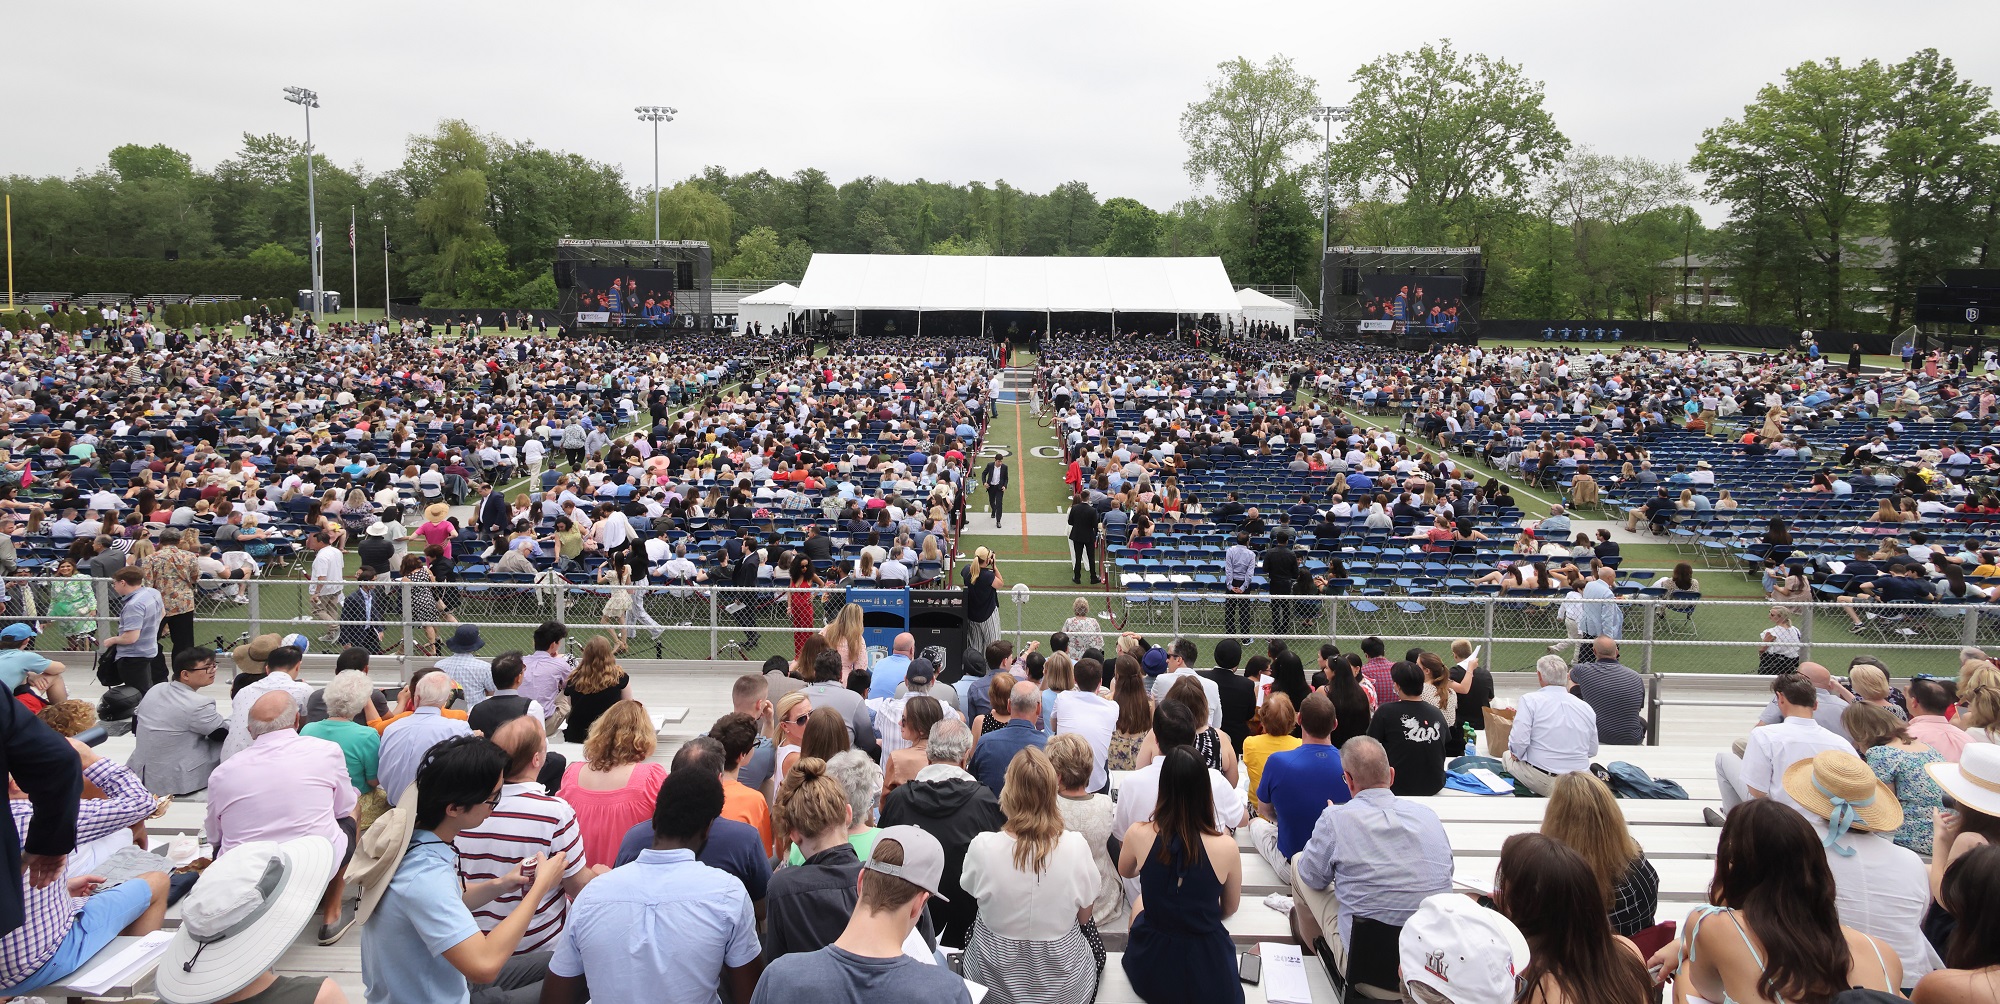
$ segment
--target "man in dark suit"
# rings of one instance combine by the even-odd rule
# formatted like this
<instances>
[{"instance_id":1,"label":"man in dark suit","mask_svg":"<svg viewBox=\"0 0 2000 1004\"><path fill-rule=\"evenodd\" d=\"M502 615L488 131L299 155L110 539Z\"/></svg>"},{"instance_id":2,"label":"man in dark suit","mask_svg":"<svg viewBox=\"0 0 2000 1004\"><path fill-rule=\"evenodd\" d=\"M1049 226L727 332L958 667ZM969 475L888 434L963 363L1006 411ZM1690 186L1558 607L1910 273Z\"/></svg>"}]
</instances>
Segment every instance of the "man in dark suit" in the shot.
<instances>
[{"instance_id":1,"label":"man in dark suit","mask_svg":"<svg viewBox=\"0 0 2000 1004\"><path fill-rule=\"evenodd\" d=\"M1255 712L1255 685L1238 672L1242 651L1241 643L1232 637L1217 642L1214 650L1215 668L1199 671L1198 675L1215 683L1217 687L1221 718L1220 730L1229 738L1240 754L1247 735L1247 723Z\"/></svg>"},{"instance_id":2,"label":"man in dark suit","mask_svg":"<svg viewBox=\"0 0 2000 1004\"><path fill-rule=\"evenodd\" d=\"M483 482L476 486L475 490L481 493L475 508L475 524L480 534L497 543L505 539L511 528L512 510L503 492L491 485Z\"/></svg>"},{"instance_id":3,"label":"man in dark suit","mask_svg":"<svg viewBox=\"0 0 2000 1004\"><path fill-rule=\"evenodd\" d=\"M1091 584L1097 584L1099 580L1095 555L1095 547L1102 519L1095 509L1080 495L1074 502L1068 515L1069 539L1073 554L1073 582L1081 584L1081 569L1087 564L1091 575Z\"/></svg>"},{"instance_id":4,"label":"man in dark suit","mask_svg":"<svg viewBox=\"0 0 2000 1004\"><path fill-rule=\"evenodd\" d=\"M990 509L997 527L1001 525L1005 490L1008 484L1009 473L1004 454L989 462L981 471L980 482L986 489L989 499Z\"/></svg>"},{"instance_id":5,"label":"man in dark suit","mask_svg":"<svg viewBox=\"0 0 2000 1004\"><path fill-rule=\"evenodd\" d=\"M1288 598L1293 594L1299 567L1298 556L1288 545L1273 542L1262 555L1262 562L1271 600L1272 631L1281 636L1291 632L1292 599Z\"/></svg>"},{"instance_id":6,"label":"man in dark suit","mask_svg":"<svg viewBox=\"0 0 2000 1004\"><path fill-rule=\"evenodd\" d=\"M67 856L76 843L76 828L83 776L79 755L65 740L15 700L5 700L0 717L0 767L28 797L33 809L25 837L16 830L15 815L7 816L0 832L0 867L8 877L24 875L22 880L0 883L0 935L15 930L24 924L24 885L39 888L64 879Z\"/></svg>"}]
</instances>

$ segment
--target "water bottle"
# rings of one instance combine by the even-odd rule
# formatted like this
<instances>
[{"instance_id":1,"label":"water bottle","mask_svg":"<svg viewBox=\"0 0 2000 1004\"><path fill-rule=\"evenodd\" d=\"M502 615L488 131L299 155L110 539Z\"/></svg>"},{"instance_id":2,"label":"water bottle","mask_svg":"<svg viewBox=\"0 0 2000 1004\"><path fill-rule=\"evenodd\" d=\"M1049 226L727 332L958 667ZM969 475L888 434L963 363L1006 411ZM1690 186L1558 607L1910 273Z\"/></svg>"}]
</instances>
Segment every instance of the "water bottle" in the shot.
<instances>
[{"instance_id":1,"label":"water bottle","mask_svg":"<svg viewBox=\"0 0 2000 1004\"><path fill-rule=\"evenodd\" d=\"M1476 756L1476 734L1473 724L1468 722L1463 725L1463 733L1465 741L1464 756Z\"/></svg>"}]
</instances>

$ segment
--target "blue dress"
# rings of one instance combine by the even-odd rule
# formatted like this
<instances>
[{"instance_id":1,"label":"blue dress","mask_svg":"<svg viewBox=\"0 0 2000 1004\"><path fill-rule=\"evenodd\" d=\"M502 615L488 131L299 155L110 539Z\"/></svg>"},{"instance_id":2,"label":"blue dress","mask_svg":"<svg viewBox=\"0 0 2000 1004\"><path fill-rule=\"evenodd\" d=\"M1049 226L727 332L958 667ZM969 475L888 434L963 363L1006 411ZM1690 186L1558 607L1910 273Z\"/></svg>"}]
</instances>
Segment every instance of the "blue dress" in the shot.
<instances>
[{"instance_id":1,"label":"blue dress","mask_svg":"<svg viewBox=\"0 0 2000 1004\"><path fill-rule=\"evenodd\" d=\"M1162 834L1140 870L1143 910L1129 932L1123 964L1129 982L1139 997L1150 1004L1240 1004L1244 1000L1233 941L1224 927L1221 906L1222 885L1202 846L1195 846L1192 861L1176 837ZM1168 860L1162 862L1157 851L1162 844L1167 848Z\"/></svg>"}]
</instances>

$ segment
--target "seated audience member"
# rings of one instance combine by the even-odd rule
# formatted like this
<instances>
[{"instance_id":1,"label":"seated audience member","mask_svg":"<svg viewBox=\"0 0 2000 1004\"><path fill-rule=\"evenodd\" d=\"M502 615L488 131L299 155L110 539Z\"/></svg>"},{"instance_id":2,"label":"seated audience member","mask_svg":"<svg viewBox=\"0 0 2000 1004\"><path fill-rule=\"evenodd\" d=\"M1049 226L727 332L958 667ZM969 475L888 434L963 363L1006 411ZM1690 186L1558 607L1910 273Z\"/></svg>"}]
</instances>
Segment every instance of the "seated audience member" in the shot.
<instances>
[{"instance_id":1,"label":"seated audience member","mask_svg":"<svg viewBox=\"0 0 2000 1004\"><path fill-rule=\"evenodd\" d=\"M1929 765L1946 763L1935 749L1913 740L1906 723L1882 706L1858 702L1849 705L1842 717L1858 751L1878 779L1888 786L1903 810L1903 823L1890 837L1897 844L1922 855L1932 851L1936 811L1942 808L1942 792L1928 770Z\"/></svg>"},{"instance_id":2,"label":"seated audience member","mask_svg":"<svg viewBox=\"0 0 2000 1004\"><path fill-rule=\"evenodd\" d=\"M773 830L770 805L760 790L744 784L737 779L745 761L749 758L759 737L756 723L750 716L739 712L733 712L720 717L707 734L722 744L725 758L723 785L725 796L723 817L737 820L755 826L769 853L773 846Z\"/></svg>"},{"instance_id":3,"label":"seated audience member","mask_svg":"<svg viewBox=\"0 0 2000 1004\"><path fill-rule=\"evenodd\" d=\"M1197 730L1207 727L1186 703L1169 700L1160 703L1152 715L1151 740L1160 753L1149 763L1125 776L1118 791L1112 831L1119 838L1135 824L1149 818L1156 808L1161 766L1167 753L1182 746L1193 749ZM1243 824L1246 814L1245 802L1232 783L1216 770L1209 768L1215 814L1215 829L1226 833ZM1125 875L1128 900L1138 898L1140 884L1133 875Z\"/></svg>"},{"instance_id":4,"label":"seated audience member","mask_svg":"<svg viewBox=\"0 0 2000 1004\"><path fill-rule=\"evenodd\" d=\"M1013 758L1022 748L1044 749L1048 737L1038 727L1041 698L1040 689L1033 682L1019 681L1014 684L1007 698L1009 717L1004 724L985 733L978 738L967 769L999 797L1002 793L1002 785Z\"/></svg>"},{"instance_id":5,"label":"seated audience member","mask_svg":"<svg viewBox=\"0 0 2000 1004\"><path fill-rule=\"evenodd\" d=\"M428 750L445 739L470 734L468 722L443 714L444 710L453 698L453 684L449 676L438 670L415 676L409 689L415 706L410 715L394 722L383 730L380 751L379 778L389 805L396 807L415 776Z\"/></svg>"},{"instance_id":6,"label":"seated audience member","mask_svg":"<svg viewBox=\"0 0 2000 1004\"><path fill-rule=\"evenodd\" d=\"M1812 684L1816 697L1812 718L1824 728L1851 741L1841 717L1849 705L1854 702L1854 695L1832 678L1830 673L1822 664L1806 661L1801 663L1796 672ZM1777 724L1782 717L1775 695L1760 713L1758 721L1760 725Z\"/></svg>"},{"instance_id":7,"label":"seated audience member","mask_svg":"<svg viewBox=\"0 0 2000 1004\"><path fill-rule=\"evenodd\" d=\"M1446 761L1450 756L1451 744L1444 735L1447 723L1440 708L1422 698L1425 682L1424 672L1415 662L1397 662L1390 671L1398 699L1382 703L1371 718L1368 732L1385 750L1394 773L1394 794L1409 796L1432 796L1443 788Z\"/></svg>"},{"instance_id":8,"label":"seated audience member","mask_svg":"<svg viewBox=\"0 0 2000 1004\"><path fill-rule=\"evenodd\" d=\"M216 857L179 905L184 918L154 970L154 990L164 1004L190 1004L212 1001L222 1004L345 1004L349 999L332 978L315 975L278 976L273 969L311 918L311 897L327 885L338 858L322 837L304 836L281 843L253 842ZM279 867L275 881L266 881L275 865ZM255 924L243 923L245 916L256 916Z\"/></svg>"},{"instance_id":9,"label":"seated audience member","mask_svg":"<svg viewBox=\"0 0 2000 1004\"><path fill-rule=\"evenodd\" d=\"M299 735L300 707L291 694L281 690L264 693L251 707L247 722L252 741L248 756L234 757L218 766L211 776L204 834L220 855L240 843L264 840L280 842L311 834L328 839L340 863L323 899L319 943L326 946L338 941L353 922L353 914L342 909L345 865L353 853L358 826L354 816L358 799L342 748L331 741Z\"/></svg>"},{"instance_id":10,"label":"seated audience member","mask_svg":"<svg viewBox=\"0 0 2000 1004\"><path fill-rule=\"evenodd\" d=\"M378 721L387 721L391 712L389 703L378 690L371 686L367 689L364 707L352 716L352 721L369 726ZM335 674L354 671L366 676L369 666L369 653L357 648L341 650L335 660ZM309 725L329 717L323 689L315 689L305 703L304 721Z\"/></svg>"},{"instance_id":11,"label":"seated audience member","mask_svg":"<svg viewBox=\"0 0 2000 1004\"><path fill-rule=\"evenodd\" d=\"M865 853L871 853L881 831L869 827L863 840L854 835L855 806L852 792L840 781L840 774L854 774L861 763L871 766L864 755L850 749L835 757L836 764L810 757L800 757L779 789L778 824L795 860L772 875L766 912L765 959L767 963L789 953L817 951L837 938L852 913L857 893L855 881ZM927 917L919 926L927 944L935 947L936 939Z\"/></svg>"},{"instance_id":12,"label":"seated audience member","mask_svg":"<svg viewBox=\"0 0 2000 1004\"><path fill-rule=\"evenodd\" d=\"M1311 839L1293 860L1295 903L1292 920L1303 944L1315 944L1323 938L1343 967L1355 917L1364 918L1400 928L1426 897L1451 890L1453 870L1452 853L1444 827L1433 810L1397 796L1393 791L1395 772L1380 742L1370 737L1356 737L1340 750L1345 782L1353 796L1348 802L1326 808L1314 825Z\"/></svg>"},{"instance_id":13,"label":"seated audience member","mask_svg":"<svg viewBox=\"0 0 2000 1004\"><path fill-rule=\"evenodd\" d=\"M1910 997L1915 1004L1993 1004L2000 1001L2000 988L1994 985L2000 972L2000 878L2000 849L1986 844L1954 861L1944 873L1938 903L1956 921L1943 951L1946 968L1935 970L1921 979Z\"/></svg>"},{"instance_id":14,"label":"seated audience member","mask_svg":"<svg viewBox=\"0 0 2000 1004\"><path fill-rule=\"evenodd\" d=\"M1517 833L1504 840L1494 882L1493 898L1496 908L1517 926L1529 949L1529 963L1520 975L1520 1001L1557 1004L1651 1004L1656 996L1639 949L1627 938L1614 932L1600 906L1602 890L1590 864L1568 844L1538 833Z\"/></svg>"},{"instance_id":15,"label":"seated audience member","mask_svg":"<svg viewBox=\"0 0 2000 1004\"><path fill-rule=\"evenodd\" d=\"M710 826L706 841L697 855L697 860L737 877L761 914L772 872L769 854L754 826L722 816ZM723 751L720 743L706 735L687 741L677 750L669 769L673 772L709 770L722 773ZM651 819L633 825L621 840L615 865L621 867L636 860L642 851L652 846L654 835Z\"/></svg>"},{"instance_id":16,"label":"seated audience member","mask_svg":"<svg viewBox=\"0 0 2000 1004\"><path fill-rule=\"evenodd\" d=\"M1627 938L1653 925L1659 894L1659 874L1630 832L1624 816L1608 785L1586 772L1573 772L1559 777L1552 788L1540 828L1541 833L1562 842L1581 854L1596 876L1614 932Z\"/></svg>"},{"instance_id":17,"label":"seated audience member","mask_svg":"<svg viewBox=\"0 0 2000 1004\"><path fill-rule=\"evenodd\" d=\"M945 946L964 948L976 917L977 903L959 884L964 855L972 839L980 833L996 830L1006 821L993 792L962 768L969 755L972 738L969 728L961 721L948 719L933 725L927 750L930 763L912 779L885 797L879 819L884 830L909 824L929 834L942 849L944 860L939 901L933 906L931 918Z\"/></svg>"},{"instance_id":18,"label":"seated audience member","mask_svg":"<svg viewBox=\"0 0 2000 1004\"><path fill-rule=\"evenodd\" d=\"M1931 679L1915 679L1910 682L1907 692L1911 715L1907 726L1912 739L1932 747L1946 762L1957 763L1965 746L1973 740L1969 732L1952 724L1946 716L1954 703L1943 685Z\"/></svg>"},{"instance_id":19,"label":"seated audience member","mask_svg":"<svg viewBox=\"0 0 2000 1004\"><path fill-rule=\"evenodd\" d=\"M877 721L894 719L901 745L884 756L883 767L884 775L882 796L911 779L928 764L927 751L930 728L948 716L955 716L955 712L948 713L945 705L925 693L907 697L885 699L885 711L895 704L894 714L883 714ZM882 740L886 749L889 744L885 733Z\"/></svg>"},{"instance_id":20,"label":"seated audience member","mask_svg":"<svg viewBox=\"0 0 2000 1004\"><path fill-rule=\"evenodd\" d=\"M847 797L851 812L846 830L846 838L858 856L864 856L871 851L879 829L874 823L882 789L882 770L866 755L857 750L847 749L825 758L827 775L840 785ZM803 863L804 856L796 844L784 859L787 865Z\"/></svg>"},{"instance_id":21,"label":"seated audience member","mask_svg":"<svg viewBox=\"0 0 2000 1004\"><path fill-rule=\"evenodd\" d=\"M1892 946L1841 924L1834 881L1821 840L1799 811L1767 798L1744 802L1727 815L1718 844L1709 905L1694 910L1678 928L1678 939L1657 951L1648 962L1665 976L1687 984L1687 995L1711 1001L1820 1001L1853 987L1883 990L1895 996L1903 981L1901 963Z\"/></svg>"},{"instance_id":22,"label":"seated audience member","mask_svg":"<svg viewBox=\"0 0 2000 1004\"><path fill-rule=\"evenodd\" d=\"M72 846L90 842L146 820L155 810L155 798L135 774L72 738L73 757L55 753L61 740L12 701L15 720L8 725L8 787L14 832L24 835L18 851L25 857L20 899L26 922L0 937L0 995L23 995L65 980L119 936L141 936L160 929L167 909L168 877L165 871L149 872L107 889L97 875L64 875L62 861ZM79 761L82 778L106 793L104 798L76 799ZM31 849L48 847L51 830L69 839L59 840L63 850L53 854ZM64 791L66 805L42 797L51 782ZM28 777L36 795L31 796L16 777ZM39 756L46 749L54 759Z\"/></svg>"},{"instance_id":23,"label":"seated audience member","mask_svg":"<svg viewBox=\"0 0 2000 1004\"><path fill-rule=\"evenodd\" d=\"M1054 768L1041 747L1025 747L1009 761L999 803L1008 820L1000 830L979 834L969 844L961 879L963 889L981 905L963 961L965 977L1017 1001L1044 999L1090 1001L1095 995L1102 960L1095 956L1082 924L1089 924L1098 891L1096 866L1082 835L1066 831L1059 807L1060 785Z\"/></svg>"},{"instance_id":24,"label":"seated audience member","mask_svg":"<svg viewBox=\"0 0 2000 1004\"><path fill-rule=\"evenodd\" d=\"M221 760L222 744L230 731L214 700L198 692L216 681L217 660L213 649L192 646L174 653L172 679L165 685L152 687L142 698L135 713L134 750L127 764L155 795L186 795L207 788L210 774Z\"/></svg>"},{"instance_id":25,"label":"seated audience member","mask_svg":"<svg viewBox=\"0 0 2000 1004\"><path fill-rule=\"evenodd\" d=\"M385 733L392 726L414 715L421 702L417 696L417 685L430 676L448 676L436 666L429 666L416 671L400 690L389 715L371 720L368 724L379 732ZM359 649L350 648L342 650L335 664L341 670L353 668L365 670L367 653ZM457 700L456 684L452 683L448 689L450 696L448 703L439 714L443 717L469 723L469 712L451 707Z\"/></svg>"},{"instance_id":26,"label":"seated audience member","mask_svg":"<svg viewBox=\"0 0 2000 1004\"><path fill-rule=\"evenodd\" d=\"M1536 663L1536 674L1540 689L1524 695L1517 701L1517 713L1502 762L1511 775L1536 794L1548 796L1558 778L1573 771L1589 771L1590 759L1598 753L1600 734L1594 708L1569 690L1570 668L1559 655L1544 655Z\"/></svg>"},{"instance_id":27,"label":"seated audience member","mask_svg":"<svg viewBox=\"0 0 2000 1004\"><path fill-rule=\"evenodd\" d=\"M1080 833L1090 849L1097 869L1099 886L1092 912L1093 924L1109 925L1120 916L1124 901L1124 889L1117 873L1116 859L1109 852L1114 804L1107 794L1090 792L1089 784L1094 762L1089 742L1080 735L1072 733L1053 737L1046 750L1061 786L1059 807L1066 830Z\"/></svg>"},{"instance_id":28,"label":"seated audience member","mask_svg":"<svg viewBox=\"0 0 2000 1004\"><path fill-rule=\"evenodd\" d=\"M1850 752L1829 751L1794 765L1786 773L1782 784L1806 812L1825 849L1826 858L1835 886L1839 917L1848 927L1882 941L1903 960L1903 988L1942 964L1920 929L1929 899L1927 868L1914 851L1896 845L1891 838L1904 821L1902 805L1861 759Z\"/></svg>"},{"instance_id":29,"label":"seated audience member","mask_svg":"<svg viewBox=\"0 0 2000 1004\"><path fill-rule=\"evenodd\" d=\"M477 703L467 713L467 724L474 732L489 736L497 734L499 727L512 718L529 716L545 722L547 717L540 705L520 693L519 686L525 661L519 652L509 651L496 657L489 668L496 690L493 695ZM546 753L544 766L538 780L553 795L559 789L568 761L562 753L551 750Z\"/></svg>"},{"instance_id":30,"label":"seated audience member","mask_svg":"<svg viewBox=\"0 0 2000 1004\"><path fill-rule=\"evenodd\" d=\"M1214 650L1215 667L1200 671L1199 675L1214 685L1220 713L1220 729L1231 741L1238 754L1243 754L1250 721L1255 715L1257 705L1255 685L1237 669L1242 657L1242 645L1235 639L1224 639L1216 643Z\"/></svg>"},{"instance_id":31,"label":"seated audience member","mask_svg":"<svg viewBox=\"0 0 2000 1004\"><path fill-rule=\"evenodd\" d=\"M1515 925L1496 910L1485 907L1455 891L1426 898L1402 928L1398 948L1405 1000L1464 1001L1469 1004L1514 1004L1520 994L1517 977L1525 973L1531 960L1527 942ZM1441 957L1455 960L1450 967L1438 967L1433 963Z\"/></svg>"},{"instance_id":32,"label":"seated audience member","mask_svg":"<svg viewBox=\"0 0 2000 1004\"><path fill-rule=\"evenodd\" d=\"M803 689L815 709L831 707L849 724L853 747L871 752L877 745L872 720L863 695L847 689L844 684L840 653L827 649L815 656L812 670L815 681Z\"/></svg>"},{"instance_id":33,"label":"seated audience member","mask_svg":"<svg viewBox=\"0 0 2000 1004\"><path fill-rule=\"evenodd\" d=\"M49 659L29 648L38 633L32 625L25 623L13 623L0 630L0 682L10 694L21 694L24 687L30 688L41 696L46 703L53 704L69 699L64 675L67 665Z\"/></svg>"},{"instance_id":34,"label":"seated audience member","mask_svg":"<svg viewBox=\"0 0 2000 1004\"><path fill-rule=\"evenodd\" d=\"M1345 804L1350 798L1339 753L1329 742L1335 722L1334 704L1325 694L1316 692L1306 697L1296 721L1302 738L1295 749L1272 754L1265 764L1254 795L1258 815L1249 822L1252 845L1277 874L1280 882L1288 887L1293 881L1292 858L1305 846L1323 809L1329 804ZM1283 698L1276 694L1267 699L1267 707Z\"/></svg>"},{"instance_id":35,"label":"seated audience member","mask_svg":"<svg viewBox=\"0 0 2000 1004\"><path fill-rule=\"evenodd\" d=\"M558 795L575 809L588 863L594 865L614 863L619 842L636 823L652 817L660 785L667 775L661 765L650 760L657 747L657 733L643 705L636 701L619 701L596 721L585 744L585 762L569 766Z\"/></svg>"},{"instance_id":36,"label":"seated audience member","mask_svg":"<svg viewBox=\"0 0 2000 1004\"><path fill-rule=\"evenodd\" d=\"M362 968L369 1004L388 1004L392 1001L468 1001L479 1004L535 1000L547 971L548 953L513 955L540 902L563 881L567 862L562 856L530 858L498 880L467 886L459 879L457 855L451 845L461 832L484 824L501 798L509 754L484 738L464 734L445 739L425 752L416 774L412 798L382 817L364 837L363 858L356 861L363 882ZM482 931L471 911L503 893L526 886L526 891L512 912L489 931Z\"/></svg>"},{"instance_id":37,"label":"seated audience member","mask_svg":"<svg viewBox=\"0 0 2000 1004\"><path fill-rule=\"evenodd\" d=\"M337 674L327 687L315 692L328 712L327 718L306 724L299 730L300 735L333 742L343 750L350 778L358 793L364 798L378 792L381 736L373 729L357 721L356 716L365 714L373 688L365 673L350 670ZM379 801L374 811L386 808L386 801ZM364 814L360 818L362 822L372 822L372 817Z\"/></svg>"},{"instance_id":38,"label":"seated audience member","mask_svg":"<svg viewBox=\"0 0 2000 1004\"><path fill-rule=\"evenodd\" d=\"M971 1004L971 997L963 979L946 968L905 956L903 946L924 915L928 899L944 896L947 852L933 835L915 826L886 827L858 878L857 905L839 937L818 951L790 954L767 965L749 1004L786 1004L806 1000L854 1004Z\"/></svg>"},{"instance_id":39,"label":"seated audience member","mask_svg":"<svg viewBox=\"0 0 2000 1004\"><path fill-rule=\"evenodd\" d=\"M251 744L252 738L247 729L247 720L250 707L265 693L281 690L291 694L299 707L304 708L314 688L298 679L303 650L291 645L280 645L270 650L265 662L263 675L232 692L228 734L221 750L222 759L226 760Z\"/></svg>"},{"instance_id":40,"label":"seated audience member","mask_svg":"<svg viewBox=\"0 0 2000 1004\"><path fill-rule=\"evenodd\" d=\"M1120 847L1119 874L1141 887L1122 965L1134 990L1142 1000L1242 1002L1243 992L1237 974L1234 945L1223 922L1238 910L1243 875L1239 845L1214 821L1220 809L1211 782L1213 773L1189 745L1175 745L1162 755L1154 791L1157 809L1125 831Z\"/></svg>"},{"instance_id":41,"label":"seated audience member","mask_svg":"<svg viewBox=\"0 0 2000 1004\"><path fill-rule=\"evenodd\" d=\"M1072 670L1076 688L1058 693L1052 714L1052 731L1056 734L1077 734L1087 741L1092 752L1092 772L1088 790L1094 792L1107 792L1109 781L1106 765L1113 736L1116 732L1120 709L1115 701L1100 695L1099 690L1103 684L1103 663L1096 659L1077 659Z\"/></svg>"},{"instance_id":42,"label":"seated audience member","mask_svg":"<svg viewBox=\"0 0 2000 1004\"><path fill-rule=\"evenodd\" d=\"M1580 662L1569 668L1570 691L1594 710L1598 742L1607 745L1637 745L1645 742L1645 685L1640 673L1620 663L1617 640L1601 635L1590 646L1593 657L1590 661Z\"/></svg>"},{"instance_id":43,"label":"seated audience member","mask_svg":"<svg viewBox=\"0 0 2000 1004\"><path fill-rule=\"evenodd\" d=\"M734 712L748 717L758 732L755 743L737 773L736 781L761 792L775 771L775 746L764 733L771 727L773 707L770 697L771 686L768 680L760 674L751 673L738 677L732 687L732 707Z\"/></svg>"},{"instance_id":44,"label":"seated audience member","mask_svg":"<svg viewBox=\"0 0 2000 1004\"><path fill-rule=\"evenodd\" d=\"M599 1001L664 1001L673 1004L709 1004L726 983L730 1000L750 1000L762 969L752 900L736 878L697 859L711 825L722 814L723 792L718 771L692 770L671 773L660 788L653 817L654 841L634 862L593 879L577 896L555 951L541 995L542 1004L575 1004L587 998Z\"/></svg>"},{"instance_id":45,"label":"seated audience member","mask_svg":"<svg viewBox=\"0 0 2000 1004\"><path fill-rule=\"evenodd\" d=\"M509 721L490 739L510 757L500 800L484 823L461 832L453 844L459 855L461 879L471 884L499 880L530 857L562 855L566 863L563 882L534 907L533 916L514 955L554 948L557 937L563 932L571 900L592 880L610 869L584 864L581 837L574 812L567 803L547 793L537 779L548 740L540 723L523 716ZM472 911L482 931L491 931L512 913L523 891L515 887Z\"/></svg>"},{"instance_id":46,"label":"seated audience member","mask_svg":"<svg viewBox=\"0 0 2000 1004\"><path fill-rule=\"evenodd\" d=\"M1252 797L1252 816L1256 816L1255 795L1260 785L1261 775L1270 755L1296 749L1303 741L1293 733L1299 729L1297 710L1289 696L1282 692L1273 692L1258 710L1259 734L1245 737L1240 753L1239 762L1246 777L1246 788Z\"/></svg>"},{"instance_id":47,"label":"seated audience member","mask_svg":"<svg viewBox=\"0 0 2000 1004\"><path fill-rule=\"evenodd\" d=\"M1725 752L1716 755L1717 778L1725 813L1747 800L1772 798L1797 810L1799 805L1786 792L1782 783L1786 769L1823 751L1853 751L1848 739L1821 726L1814 717L1818 699L1812 682L1799 672L1776 676L1773 681L1774 701L1781 716L1776 724L1762 724L1752 729L1743 753ZM1721 825L1722 819L1712 810L1703 810L1710 825Z\"/></svg>"}]
</instances>

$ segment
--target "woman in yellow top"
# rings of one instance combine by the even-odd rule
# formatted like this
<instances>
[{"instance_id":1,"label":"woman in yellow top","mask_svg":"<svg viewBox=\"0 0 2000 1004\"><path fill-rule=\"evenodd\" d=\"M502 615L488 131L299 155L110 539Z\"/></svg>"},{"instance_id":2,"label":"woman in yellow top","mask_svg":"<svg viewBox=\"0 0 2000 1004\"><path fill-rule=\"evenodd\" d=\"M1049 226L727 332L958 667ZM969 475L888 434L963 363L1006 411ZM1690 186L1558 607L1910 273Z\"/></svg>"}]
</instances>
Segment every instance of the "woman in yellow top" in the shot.
<instances>
[{"instance_id":1,"label":"woman in yellow top","mask_svg":"<svg viewBox=\"0 0 2000 1004\"><path fill-rule=\"evenodd\" d=\"M1253 810L1262 769L1270 755L1299 748L1302 740L1292 734L1297 724L1297 716L1290 698L1285 694L1273 691L1265 700L1257 716L1263 730L1262 734L1249 736L1244 740L1242 760L1248 771L1247 783Z\"/></svg>"}]
</instances>

